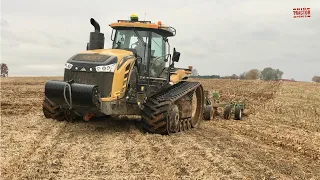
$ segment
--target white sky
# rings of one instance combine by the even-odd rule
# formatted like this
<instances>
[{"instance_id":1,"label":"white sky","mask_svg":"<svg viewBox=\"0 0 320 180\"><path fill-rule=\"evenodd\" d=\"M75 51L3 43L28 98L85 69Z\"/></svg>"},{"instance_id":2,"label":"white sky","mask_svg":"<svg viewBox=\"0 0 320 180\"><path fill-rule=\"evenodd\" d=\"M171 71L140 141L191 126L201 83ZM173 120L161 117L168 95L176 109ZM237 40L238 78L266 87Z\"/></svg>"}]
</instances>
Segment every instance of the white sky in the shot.
<instances>
[{"instance_id":1,"label":"white sky","mask_svg":"<svg viewBox=\"0 0 320 180\"><path fill-rule=\"evenodd\" d=\"M26 75L63 75L65 61L75 53L85 50L89 35L93 28L89 21L91 17L98 21L106 38L105 48L111 47L110 35L111 31L109 24L119 19L126 19L133 13L137 13L142 20L146 12L146 19L156 22L160 20L165 24L171 25L177 29L177 35L169 40L172 48L175 47L181 53L180 62L175 65L182 68L191 65L198 70L199 74L206 75L216 74L222 76L234 74L238 75L253 68L262 69L266 67L278 68L284 72L283 78L292 78L303 81L310 81L314 75L320 75L320 0L199 0L149 1L129 0L118 1L94 0L70 0L66 1L58 0L1 0L1 62L9 64L9 76ZM298 7L311 7L311 18L294 19L292 9Z\"/></svg>"}]
</instances>

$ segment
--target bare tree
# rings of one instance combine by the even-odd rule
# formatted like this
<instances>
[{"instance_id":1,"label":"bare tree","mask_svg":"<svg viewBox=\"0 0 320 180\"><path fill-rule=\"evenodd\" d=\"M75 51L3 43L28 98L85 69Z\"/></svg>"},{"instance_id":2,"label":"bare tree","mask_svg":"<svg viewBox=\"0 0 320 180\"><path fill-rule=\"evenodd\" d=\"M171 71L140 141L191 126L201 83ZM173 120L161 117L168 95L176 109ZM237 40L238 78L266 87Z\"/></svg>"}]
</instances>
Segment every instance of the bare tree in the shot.
<instances>
[{"instance_id":1,"label":"bare tree","mask_svg":"<svg viewBox=\"0 0 320 180\"><path fill-rule=\"evenodd\" d=\"M197 69L194 69L193 67L191 74L191 76L199 76Z\"/></svg>"},{"instance_id":2,"label":"bare tree","mask_svg":"<svg viewBox=\"0 0 320 180\"><path fill-rule=\"evenodd\" d=\"M260 71L257 69L252 69L245 74L245 79L252 80L254 80L259 79L260 75Z\"/></svg>"},{"instance_id":3,"label":"bare tree","mask_svg":"<svg viewBox=\"0 0 320 180\"><path fill-rule=\"evenodd\" d=\"M312 79L313 83L314 82L320 83L320 76L314 76Z\"/></svg>"},{"instance_id":4,"label":"bare tree","mask_svg":"<svg viewBox=\"0 0 320 180\"><path fill-rule=\"evenodd\" d=\"M5 63L1 63L1 76L4 77L8 77L8 71L9 71L8 67Z\"/></svg>"}]
</instances>

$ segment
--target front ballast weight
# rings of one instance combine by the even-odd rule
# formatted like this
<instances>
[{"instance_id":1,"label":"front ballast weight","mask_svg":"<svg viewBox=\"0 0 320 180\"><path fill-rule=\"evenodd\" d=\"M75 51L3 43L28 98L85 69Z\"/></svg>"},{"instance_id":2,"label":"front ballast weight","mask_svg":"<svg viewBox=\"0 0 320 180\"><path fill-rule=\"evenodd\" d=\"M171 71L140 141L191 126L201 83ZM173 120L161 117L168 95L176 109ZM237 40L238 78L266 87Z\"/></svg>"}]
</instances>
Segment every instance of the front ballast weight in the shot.
<instances>
[{"instance_id":1,"label":"front ballast weight","mask_svg":"<svg viewBox=\"0 0 320 180\"><path fill-rule=\"evenodd\" d=\"M243 116L243 112L245 108L245 104L243 103L234 102L224 103L220 103L219 98L221 97L220 96L219 92L213 92L213 93L212 97L214 101L212 104L208 96L209 92L207 91L205 91L205 106L203 114L203 118L206 120L210 120L214 118L217 114L218 116L218 109L219 107L223 107L224 108L223 113L223 118L227 120L231 119L232 115L233 116L235 120L241 120Z\"/></svg>"},{"instance_id":2,"label":"front ballast weight","mask_svg":"<svg viewBox=\"0 0 320 180\"><path fill-rule=\"evenodd\" d=\"M97 85L93 85L81 84L70 81L63 81L51 80L46 82L45 87L45 100L47 100L44 108L46 112L46 117L53 116L54 120L56 117L52 114L57 114L57 112L61 112L65 114L65 120L73 120L72 114L82 117L91 112L100 112L100 104L101 106L100 97L100 93L99 89ZM48 115L47 111L51 111L51 114ZM53 107L47 107L51 105Z\"/></svg>"}]
</instances>

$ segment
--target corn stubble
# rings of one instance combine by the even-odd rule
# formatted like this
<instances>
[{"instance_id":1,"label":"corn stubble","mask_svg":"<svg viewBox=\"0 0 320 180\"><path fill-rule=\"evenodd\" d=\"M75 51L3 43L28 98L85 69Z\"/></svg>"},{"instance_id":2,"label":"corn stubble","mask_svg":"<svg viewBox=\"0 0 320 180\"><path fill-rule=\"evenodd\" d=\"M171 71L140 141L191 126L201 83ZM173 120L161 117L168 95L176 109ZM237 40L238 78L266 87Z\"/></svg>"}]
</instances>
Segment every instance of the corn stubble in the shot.
<instances>
[{"instance_id":1,"label":"corn stubble","mask_svg":"<svg viewBox=\"0 0 320 180\"><path fill-rule=\"evenodd\" d=\"M215 90L220 92L222 102L241 101L247 104L247 114L242 121L227 120L217 117L210 121L203 121L200 129L189 131L168 136L141 134L137 128L132 118L97 120L86 122L67 123L44 119L41 109L45 81L49 79L62 79L59 77L32 77L28 78L1 78L1 179L133 179L243 179L320 179L320 84L297 82L275 82L224 80L209 80L199 79L203 84L205 89L211 93Z\"/></svg>"}]
</instances>

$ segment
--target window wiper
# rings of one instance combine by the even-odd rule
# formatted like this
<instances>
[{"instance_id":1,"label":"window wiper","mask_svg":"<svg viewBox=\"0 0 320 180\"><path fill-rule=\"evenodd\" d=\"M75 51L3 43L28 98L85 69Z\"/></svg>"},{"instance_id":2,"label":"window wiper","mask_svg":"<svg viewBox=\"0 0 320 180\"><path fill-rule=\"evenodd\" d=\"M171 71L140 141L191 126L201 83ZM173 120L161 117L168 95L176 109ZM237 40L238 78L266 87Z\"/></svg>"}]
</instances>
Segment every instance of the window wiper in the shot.
<instances>
[{"instance_id":1,"label":"window wiper","mask_svg":"<svg viewBox=\"0 0 320 180\"><path fill-rule=\"evenodd\" d=\"M146 47L146 43L144 42L142 37L140 35L135 29L134 31L137 36L139 41L142 42L143 46Z\"/></svg>"}]
</instances>

